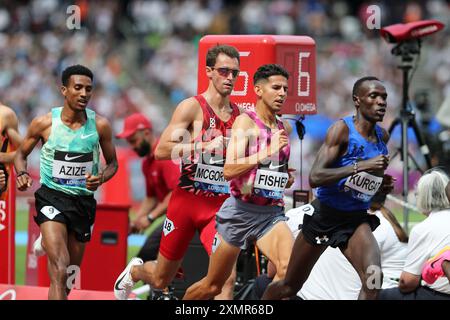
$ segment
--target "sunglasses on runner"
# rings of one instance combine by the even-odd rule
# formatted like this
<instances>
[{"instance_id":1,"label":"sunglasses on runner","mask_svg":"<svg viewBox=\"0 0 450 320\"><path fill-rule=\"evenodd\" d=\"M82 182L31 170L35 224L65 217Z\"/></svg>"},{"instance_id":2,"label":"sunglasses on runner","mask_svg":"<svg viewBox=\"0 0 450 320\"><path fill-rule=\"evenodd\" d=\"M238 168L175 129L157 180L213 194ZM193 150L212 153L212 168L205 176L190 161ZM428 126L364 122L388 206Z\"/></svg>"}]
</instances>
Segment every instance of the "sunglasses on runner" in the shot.
<instances>
[{"instance_id":1,"label":"sunglasses on runner","mask_svg":"<svg viewBox=\"0 0 450 320\"><path fill-rule=\"evenodd\" d=\"M216 69L220 76L226 77L231 73L232 73L234 79L235 78L239 75L240 70L236 69L232 69L225 67L221 67L217 68L215 67L211 67L212 70Z\"/></svg>"}]
</instances>

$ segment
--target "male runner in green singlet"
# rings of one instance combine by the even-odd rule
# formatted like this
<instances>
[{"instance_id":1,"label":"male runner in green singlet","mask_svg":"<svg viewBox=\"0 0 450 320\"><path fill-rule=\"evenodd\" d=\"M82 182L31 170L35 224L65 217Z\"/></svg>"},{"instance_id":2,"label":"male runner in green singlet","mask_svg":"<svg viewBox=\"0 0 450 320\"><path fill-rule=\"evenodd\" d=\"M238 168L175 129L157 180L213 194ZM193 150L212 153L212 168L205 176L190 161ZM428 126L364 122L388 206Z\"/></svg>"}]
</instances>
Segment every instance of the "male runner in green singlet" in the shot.
<instances>
[{"instance_id":1,"label":"male runner in green singlet","mask_svg":"<svg viewBox=\"0 0 450 320\"><path fill-rule=\"evenodd\" d=\"M40 181L42 185L35 193L37 215L33 218L39 226L42 236L42 246L48 256L48 268L50 279L49 299L66 299L71 287L67 280L68 267L81 265L86 242L90 241L96 210L96 201L93 195L95 190L103 183L112 178L118 168L115 150L112 140L112 130L109 121L87 108L93 87L93 74L88 68L78 65L68 67L63 71L61 92L64 97L64 106L54 108L47 114L33 119L23 142L16 155L15 164L17 175L17 188L23 192L34 183L26 170L28 156L39 141L43 143L40 156ZM100 146L107 166L101 171L99 162Z\"/></svg>"}]
</instances>

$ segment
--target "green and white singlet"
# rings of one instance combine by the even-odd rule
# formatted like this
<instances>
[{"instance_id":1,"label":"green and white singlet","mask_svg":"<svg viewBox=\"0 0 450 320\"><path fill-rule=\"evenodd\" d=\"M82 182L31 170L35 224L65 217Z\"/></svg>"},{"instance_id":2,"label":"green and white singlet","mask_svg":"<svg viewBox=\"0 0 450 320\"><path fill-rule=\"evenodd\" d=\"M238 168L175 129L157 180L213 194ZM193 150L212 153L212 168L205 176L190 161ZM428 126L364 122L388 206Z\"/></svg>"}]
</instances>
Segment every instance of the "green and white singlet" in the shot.
<instances>
[{"instance_id":1,"label":"green and white singlet","mask_svg":"<svg viewBox=\"0 0 450 320\"><path fill-rule=\"evenodd\" d=\"M85 175L90 172L93 175L98 175L99 159L99 136L97 131L94 110L86 109L87 120L85 124L77 130L73 130L64 124L61 120L62 107L52 108L52 125L50 135L46 143L42 146L40 157L40 183L50 188L72 195L91 195L95 192L86 189L86 182Z\"/></svg>"}]
</instances>

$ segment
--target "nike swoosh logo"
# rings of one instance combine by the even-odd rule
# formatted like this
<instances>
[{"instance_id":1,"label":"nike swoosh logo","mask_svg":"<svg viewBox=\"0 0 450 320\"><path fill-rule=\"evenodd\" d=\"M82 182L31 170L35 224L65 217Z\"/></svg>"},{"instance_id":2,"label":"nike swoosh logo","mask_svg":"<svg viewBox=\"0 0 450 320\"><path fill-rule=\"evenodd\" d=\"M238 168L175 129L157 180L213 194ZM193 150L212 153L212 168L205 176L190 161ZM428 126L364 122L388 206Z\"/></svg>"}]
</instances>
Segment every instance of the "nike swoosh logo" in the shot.
<instances>
[{"instance_id":1,"label":"nike swoosh logo","mask_svg":"<svg viewBox=\"0 0 450 320\"><path fill-rule=\"evenodd\" d=\"M276 165L276 166L271 162L269 166L269 169L272 170L277 169L284 166L286 164Z\"/></svg>"},{"instance_id":2,"label":"nike swoosh logo","mask_svg":"<svg viewBox=\"0 0 450 320\"><path fill-rule=\"evenodd\" d=\"M63 158L67 161L70 161L81 157L84 155L79 155L70 157L69 155L65 155L65 158Z\"/></svg>"},{"instance_id":3,"label":"nike swoosh logo","mask_svg":"<svg viewBox=\"0 0 450 320\"><path fill-rule=\"evenodd\" d=\"M443 259L444 259L444 257L440 257L436 259L436 260L431 263L431 268L434 268L434 265L439 261Z\"/></svg>"},{"instance_id":4,"label":"nike swoosh logo","mask_svg":"<svg viewBox=\"0 0 450 320\"><path fill-rule=\"evenodd\" d=\"M210 158L210 159L209 163L212 164L222 163L226 160L225 159L213 160L215 159Z\"/></svg>"},{"instance_id":5,"label":"nike swoosh logo","mask_svg":"<svg viewBox=\"0 0 450 320\"><path fill-rule=\"evenodd\" d=\"M96 133L92 133L87 135L81 134L81 139L85 139L95 134Z\"/></svg>"},{"instance_id":6,"label":"nike swoosh logo","mask_svg":"<svg viewBox=\"0 0 450 320\"><path fill-rule=\"evenodd\" d=\"M126 275L128 273L126 273L116 282L115 287L116 290L124 290L123 288L119 288L118 286Z\"/></svg>"}]
</instances>

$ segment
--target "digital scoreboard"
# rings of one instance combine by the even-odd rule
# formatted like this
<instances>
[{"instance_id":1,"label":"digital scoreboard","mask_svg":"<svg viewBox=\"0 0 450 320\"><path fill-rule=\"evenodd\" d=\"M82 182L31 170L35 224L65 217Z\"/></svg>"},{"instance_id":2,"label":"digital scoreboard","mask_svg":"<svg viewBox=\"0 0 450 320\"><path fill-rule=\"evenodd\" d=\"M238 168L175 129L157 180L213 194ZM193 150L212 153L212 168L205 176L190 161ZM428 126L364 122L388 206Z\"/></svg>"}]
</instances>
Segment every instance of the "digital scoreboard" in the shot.
<instances>
[{"instance_id":1,"label":"digital scoreboard","mask_svg":"<svg viewBox=\"0 0 450 320\"><path fill-rule=\"evenodd\" d=\"M263 35L209 35L202 38L199 43L198 64L198 95L206 90L208 85L208 79L206 75L206 55L209 48L221 44L231 45L237 48L240 54L240 71L231 96L231 101L246 109L253 109L256 101L256 96L253 90L253 76L259 66L271 63L281 64L289 73L288 95L280 114L317 114L316 99L316 75L315 42L311 37L305 36Z\"/></svg>"}]
</instances>

